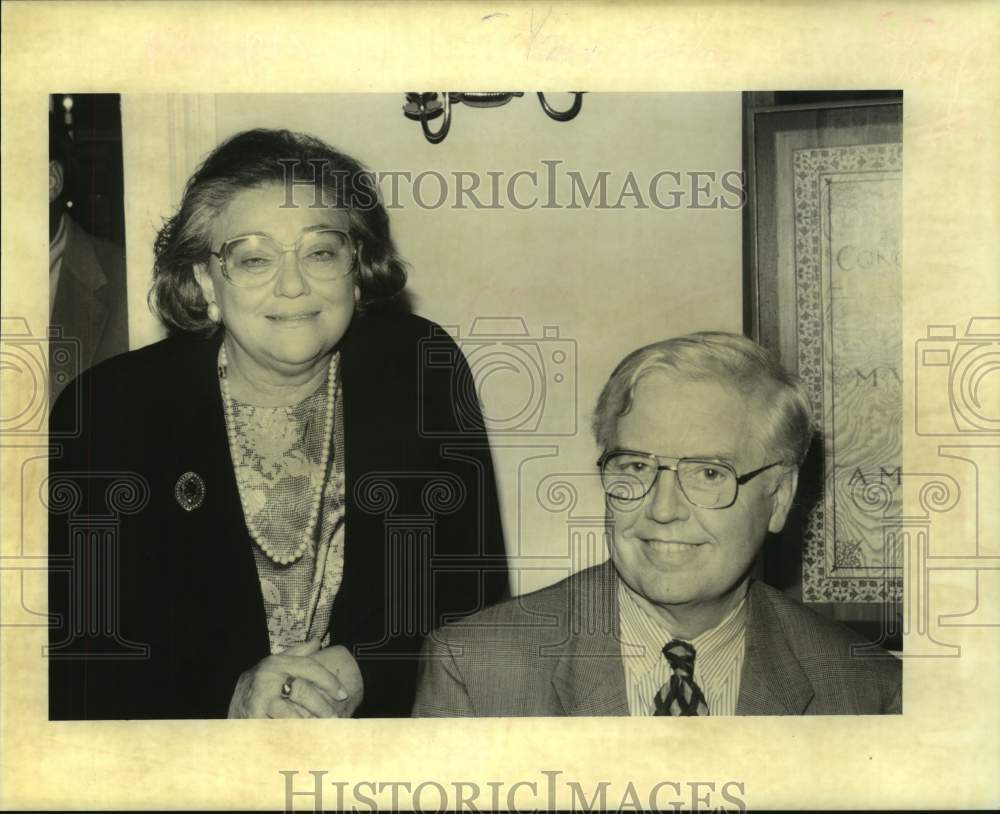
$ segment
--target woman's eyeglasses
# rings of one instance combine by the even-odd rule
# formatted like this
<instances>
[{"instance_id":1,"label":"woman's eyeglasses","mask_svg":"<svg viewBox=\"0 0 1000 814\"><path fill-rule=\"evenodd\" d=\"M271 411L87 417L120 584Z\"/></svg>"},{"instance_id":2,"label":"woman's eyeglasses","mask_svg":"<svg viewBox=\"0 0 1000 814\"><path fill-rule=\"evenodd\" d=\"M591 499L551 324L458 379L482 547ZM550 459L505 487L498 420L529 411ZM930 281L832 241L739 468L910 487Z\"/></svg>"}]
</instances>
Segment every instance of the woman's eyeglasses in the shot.
<instances>
[{"instance_id":1,"label":"woman's eyeglasses","mask_svg":"<svg viewBox=\"0 0 1000 814\"><path fill-rule=\"evenodd\" d=\"M357 257L357 247L348 233L337 229L323 229L304 233L295 244L285 245L264 234L253 234L236 237L224 242L218 252L209 252L219 259L221 270L225 278L235 286L250 287L267 284L275 279L286 254L294 252L300 271L316 280L333 280L346 277L352 273Z\"/></svg>"}]
</instances>

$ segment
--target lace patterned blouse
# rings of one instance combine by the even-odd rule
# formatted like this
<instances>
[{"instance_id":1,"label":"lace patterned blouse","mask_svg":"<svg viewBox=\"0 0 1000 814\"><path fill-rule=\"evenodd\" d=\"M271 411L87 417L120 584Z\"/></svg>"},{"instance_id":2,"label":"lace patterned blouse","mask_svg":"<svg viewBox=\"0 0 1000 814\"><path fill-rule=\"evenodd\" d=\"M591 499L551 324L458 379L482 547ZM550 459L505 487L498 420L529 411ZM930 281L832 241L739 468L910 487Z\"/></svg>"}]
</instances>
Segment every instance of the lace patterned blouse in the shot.
<instances>
[{"instance_id":1,"label":"lace patterned blouse","mask_svg":"<svg viewBox=\"0 0 1000 814\"><path fill-rule=\"evenodd\" d=\"M248 524L276 555L292 555L299 546L308 523L319 480L325 482L315 536L300 558L288 564L278 564L255 541L253 550L265 606L271 650L274 655L309 638L322 637L324 647L329 644L328 631L332 605L342 581L344 564L345 498L342 401L337 382L331 445L326 472L321 471L328 393L326 380L317 391L295 405L282 407L258 407L231 398L230 416L234 426L230 428L236 477Z\"/></svg>"}]
</instances>

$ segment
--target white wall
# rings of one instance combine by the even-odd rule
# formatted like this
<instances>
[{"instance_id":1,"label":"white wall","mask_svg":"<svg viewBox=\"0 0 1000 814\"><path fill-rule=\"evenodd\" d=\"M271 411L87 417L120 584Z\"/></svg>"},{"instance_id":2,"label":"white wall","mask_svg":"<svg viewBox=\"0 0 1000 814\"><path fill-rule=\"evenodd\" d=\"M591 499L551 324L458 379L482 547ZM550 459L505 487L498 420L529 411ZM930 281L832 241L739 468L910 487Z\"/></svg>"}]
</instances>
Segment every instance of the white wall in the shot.
<instances>
[{"instance_id":1,"label":"white wall","mask_svg":"<svg viewBox=\"0 0 1000 814\"><path fill-rule=\"evenodd\" d=\"M451 133L440 146L426 143L417 124L402 117L403 95L382 94L180 97L126 97L123 103L130 272L134 303L133 335L140 345L160 335L139 304L148 285L155 208L178 198L183 181L202 153L218 140L250 127L285 127L315 134L381 172L440 172L450 182L450 201L437 210L417 206L405 182L390 218L400 250L411 265L410 287L418 313L468 335L475 317L520 317L535 339L550 325L559 336L534 345L547 361L543 426L571 435L494 433L493 441L508 543L516 568L515 591L533 589L604 557L600 538L601 496L592 473L597 452L587 427L596 396L614 365L628 351L659 338L698 329L741 330L741 217L739 209L635 209L629 198L624 209L516 209L507 204L506 183L517 170L538 171L540 196L546 198L544 160L561 160L557 197L568 204L571 189L565 171L578 171L590 186L599 171L608 171L609 203L614 203L631 170L647 203L650 178L662 171L692 172L724 173L740 169L740 96L726 94L587 94L579 118L566 124L548 120L531 93L499 109L454 108ZM515 414L532 396L525 375L500 369L488 377L481 392L485 413L498 419ZM454 209L454 172L502 172L500 210ZM515 359L518 348L475 354L474 369L484 373L486 360ZM425 202L438 197L438 181L428 176L421 187ZM658 189L665 204L674 181L666 176ZM551 350L564 348L569 358L555 366ZM530 183L522 178L516 191L530 201ZM568 370L561 384L553 380L555 367ZM565 501L572 493L578 497L572 511ZM569 364L576 357L575 388Z\"/></svg>"}]
</instances>

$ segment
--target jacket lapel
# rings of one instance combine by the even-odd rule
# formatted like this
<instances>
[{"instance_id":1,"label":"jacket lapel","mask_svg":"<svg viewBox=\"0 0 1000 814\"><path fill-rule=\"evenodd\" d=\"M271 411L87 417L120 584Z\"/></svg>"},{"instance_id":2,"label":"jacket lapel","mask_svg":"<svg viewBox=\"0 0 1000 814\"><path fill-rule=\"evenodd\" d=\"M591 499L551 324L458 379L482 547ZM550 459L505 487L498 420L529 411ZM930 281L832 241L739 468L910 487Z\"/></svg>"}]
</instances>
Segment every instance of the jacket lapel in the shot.
<instances>
[{"instance_id":1,"label":"jacket lapel","mask_svg":"<svg viewBox=\"0 0 1000 814\"><path fill-rule=\"evenodd\" d=\"M756 582L751 584L749 595L746 637L746 652L742 671L736 715L774 715L803 714L814 695L814 690L784 635L780 620L764 591Z\"/></svg>"},{"instance_id":2,"label":"jacket lapel","mask_svg":"<svg viewBox=\"0 0 1000 814\"><path fill-rule=\"evenodd\" d=\"M338 637L350 641L354 632L362 630L372 615L380 612L384 603L384 589L379 590L386 580L386 531L384 517L361 510L358 505L357 485L369 471L378 471L386 449L398 449L404 444L393 422L385 421L384 410L387 406L386 388L378 362L380 337L366 335L365 315L359 314L340 343L340 370L343 405L345 481L348 485L346 500L346 525L344 545L344 573L331 618L339 626ZM344 608L352 609L352 618L345 618Z\"/></svg>"},{"instance_id":3,"label":"jacket lapel","mask_svg":"<svg viewBox=\"0 0 1000 814\"><path fill-rule=\"evenodd\" d=\"M203 478L206 486L206 504L192 514L192 532L210 543L203 553L205 567L217 572L220 599L238 618L240 627L226 645L233 653L233 663L242 663L241 669L270 652L267 623L258 573L240 499L228 438L217 370L218 353L222 340L222 332L209 340L193 339L185 343L183 365L188 374L184 394L176 405L178 415L167 422L173 433L171 445L175 471L170 473L170 480L186 472L195 472Z\"/></svg>"},{"instance_id":4,"label":"jacket lapel","mask_svg":"<svg viewBox=\"0 0 1000 814\"><path fill-rule=\"evenodd\" d=\"M108 281L91 243L80 227L67 217L67 234L51 321L51 325L61 327L63 337L80 341L79 370L87 369L92 363L108 320L109 310L99 293Z\"/></svg>"},{"instance_id":5,"label":"jacket lapel","mask_svg":"<svg viewBox=\"0 0 1000 814\"><path fill-rule=\"evenodd\" d=\"M561 655L552 676L552 685L565 714L585 716L629 716L625 683L624 668L621 660L615 571L609 560L603 565L585 572L568 586L569 620L568 640L561 647Z\"/></svg>"}]
</instances>

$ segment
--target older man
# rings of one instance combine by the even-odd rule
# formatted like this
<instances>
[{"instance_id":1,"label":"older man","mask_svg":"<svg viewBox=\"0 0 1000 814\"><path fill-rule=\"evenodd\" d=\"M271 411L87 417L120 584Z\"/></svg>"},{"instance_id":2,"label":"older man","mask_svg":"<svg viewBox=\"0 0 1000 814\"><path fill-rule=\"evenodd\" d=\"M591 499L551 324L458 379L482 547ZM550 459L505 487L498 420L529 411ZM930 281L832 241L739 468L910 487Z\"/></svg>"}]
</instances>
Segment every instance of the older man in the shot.
<instances>
[{"instance_id":1,"label":"older man","mask_svg":"<svg viewBox=\"0 0 1000 814\"><path fill-rule=\"evenodd\" d=\"M808 401L802 389L768 351L740 335L700 333L652 344L628 355L614 371L599 398L592 426L603 453L598 463L605 493L610 560L537 592L513 599L437 631L427 644L415 716L875 714L901 712L901 664L889 654L871 647L855 652L862 639L848 629L818 615L750 576L767 533L783 529L813 430Z\"/></svg>"}]
</instances>

